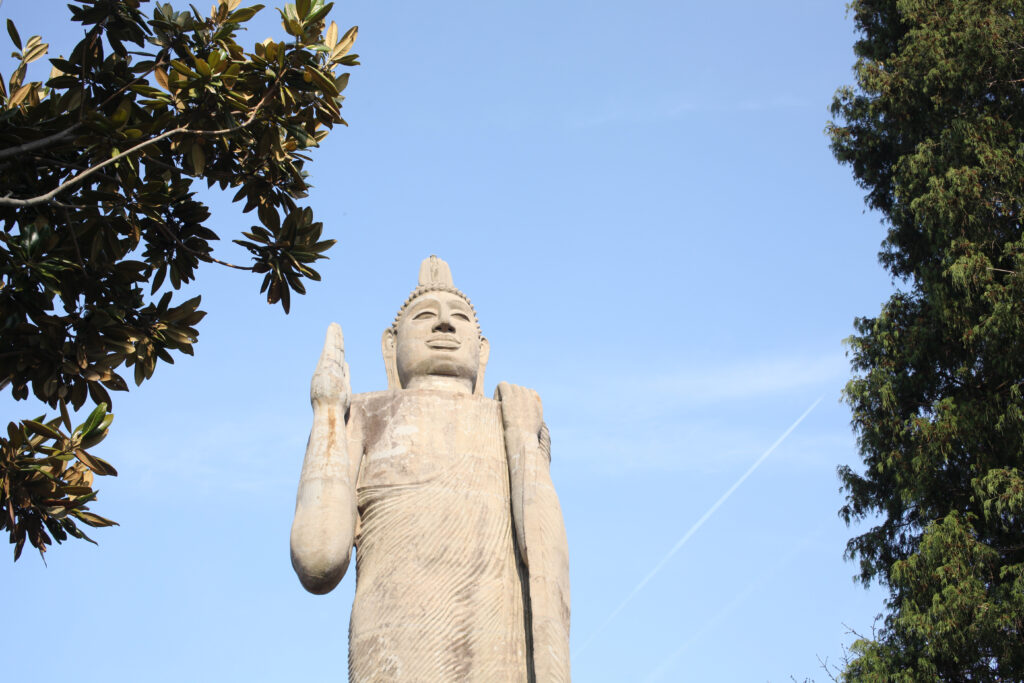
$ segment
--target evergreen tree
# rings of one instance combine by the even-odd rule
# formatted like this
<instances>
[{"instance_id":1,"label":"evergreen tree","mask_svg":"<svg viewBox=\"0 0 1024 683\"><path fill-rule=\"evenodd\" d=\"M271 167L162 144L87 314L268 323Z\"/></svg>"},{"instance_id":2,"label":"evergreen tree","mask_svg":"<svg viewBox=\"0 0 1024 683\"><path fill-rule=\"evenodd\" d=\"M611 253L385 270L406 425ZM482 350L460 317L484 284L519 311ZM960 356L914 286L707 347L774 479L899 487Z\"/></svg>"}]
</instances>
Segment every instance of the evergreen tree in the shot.
<instances>
[{"instance_id":1,"label":"evergreen tree","mask_svg":"<svg viewBox=\"0 0 1024 683\"><path fill-rule=\"evenodd\" d=\"M847 522L869 520L877 525L848 541L847 556L860 560L860 581L878 581L889 590L886 619L873 638L856 641L843 681L1024 681L1024 238L1021 213L1024 196L1024 0L856 0L850 4L861 38L855 43L857 88L841 88L832 104L833 122L829 128L835 158L851 166L871 208L880 211L889 230L879 258L898 286L877 317L857 319L850 343L855 378L844 389L865 468L839 470L848 501L840 512Z\"/></svg>"},{"instance_id":2,"label":"evergreen tree","mask_svg":"<svg viewBox=\"0 0 1024 683\"><path fill-rule=\"evenodd\" d=\"M159 362L173 363L172 350L191 355L202 316L199 297L175 302L172 292L195 278L200 262L215 263L260 274L268 302L289 308L290 292L305 293L304 279L320 280L312 266L335 241L320 239L322 226L299 201L308 195L306 161L334 124L345 124L339 112L348 75L337 71L358 63L350 50L357 35L354 27L340 36L337 25L325 19L333 4L322 0L299 0L279 10L286 37L255 43L248 52L235 40L262 5L241 7L241 0L217 0L207 15L158 2L144 8L144 0L80 0L68 6L85 37L65 56L49 59L52 69L46 81L28 81L29 66L49 53L40 35L23 41L14 23L6 21L18 66L0 82L0 380L17 400L35 396L59 415L11 422L0 440L0 530L8 530L16 561L27 542L39 550L72 537L89 540L79 525L106 526L115 523L87 510L96 493L92 476L117 474L113 466L88 451L103 439L112 420L110 391L128 390L121 368L130 367L136 385L150 378ZM217 234L206 225L211 214L192 187L196 181L228 191L259 221L236 241L250 252L252 263L234 266L212 256ZM83 424L73 428L69 412L94 405Z\"/></svg>"}]
</instances>

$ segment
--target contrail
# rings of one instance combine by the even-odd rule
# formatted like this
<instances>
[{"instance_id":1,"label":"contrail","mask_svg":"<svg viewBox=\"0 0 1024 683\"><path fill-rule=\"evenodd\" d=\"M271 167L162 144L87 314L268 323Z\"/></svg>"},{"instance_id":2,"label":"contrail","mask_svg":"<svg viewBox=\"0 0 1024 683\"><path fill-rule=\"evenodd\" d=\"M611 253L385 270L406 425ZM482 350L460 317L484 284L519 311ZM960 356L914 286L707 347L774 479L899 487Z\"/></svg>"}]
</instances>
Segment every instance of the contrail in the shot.
<instances>
[{"instance_id":1,"label":"contrail","mask_svg":"<svg viewBox=\"0 0 1024 683\"><path fill-rule=\"evenodd\" d=\"M671 559L717 510L763 462L800 424L814 409L824 399L824 395L812 403L804 412L751 466L689 529L648 574L637 585L622 602L572 655L571 659L576 659L593 641L632 600L664 567Z\"/></svg>"}]
</instances>

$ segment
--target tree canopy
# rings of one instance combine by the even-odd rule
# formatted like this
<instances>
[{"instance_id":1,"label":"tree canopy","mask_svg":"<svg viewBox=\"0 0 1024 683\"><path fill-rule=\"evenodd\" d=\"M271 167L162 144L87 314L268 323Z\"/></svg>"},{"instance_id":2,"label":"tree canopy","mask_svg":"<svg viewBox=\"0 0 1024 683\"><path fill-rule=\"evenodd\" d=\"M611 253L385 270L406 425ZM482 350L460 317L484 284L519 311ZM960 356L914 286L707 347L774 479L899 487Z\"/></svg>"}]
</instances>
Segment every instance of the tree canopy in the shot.
<instances>
[{"instance_id":1,"label":"tree canopy","mask_svg":"<svg viewBox=\"0 0 1024 683\"><path fill-rule=\"evenodd\" d=\"M307 196L309 152L342 120L340 110L349 74L338 70L357 64L355 27L340 35L336 23L325 24L333 3L300 0L279 10L286 38L259 41L246 51L236 38L263 5L240 7L241 0L217 0L209 15L142 0L78 0L69 6L72 20L81 24L84 36L68 55L49 59L52 69L46 81L27 81L30 66L50 50L39 35L23 40L11 20L6 24L18 64L7 80L0 77L0 366L0 383L18 400L34 396L59 413L10 423L0 442L0 527L9 531L16 560L27 541L40 551L71 536L89 540L77 523L103 527L114 523L87 510L96 495L92 475L116 475L115 467L87 451L103 440L112 419L110 392L129 389L122 368L130 368L136 385L152 377L159 362L174 363L173 351L191 355L202 316L199 296L182 301L173 293L194 279L200 263L214 263L263 275L261 293L288 312L291 293L305 293L304 281L321 279L312 266L335 241L321 238L322 225L300 201ZM213 257L213 243L220 238L207 224L211 212L196 193L196 180L229 191L259 222L234 240L251 253L251 263L239 266ZM84 423L73 428L70 411L92 406Z\"/></svg>"},{"instance_id":2,"label":"tree canopy","mask_svg":"<svg viewBox=\"0 0 1024 683\"><path fill-rule=\"evenodd\" d=\"M1024 0L856 0L850 4L860 36L856 44L856 88L842 88L833 100L832 150L867 192L867 206L880 211L888 230L879 259L899 286L876 317L858 319L849 342L855 376L844 389L865 468L839 470L848 499L840 514L849 522L867 520L875 526L848 541L847 556L858 559L863 583L877 581L889 590L886 618L874 637L857 640L842 679L878 681L1024 681L1024 342L1024 239L1021 220L1024 182Z\"/></svg>"}]
</instances>

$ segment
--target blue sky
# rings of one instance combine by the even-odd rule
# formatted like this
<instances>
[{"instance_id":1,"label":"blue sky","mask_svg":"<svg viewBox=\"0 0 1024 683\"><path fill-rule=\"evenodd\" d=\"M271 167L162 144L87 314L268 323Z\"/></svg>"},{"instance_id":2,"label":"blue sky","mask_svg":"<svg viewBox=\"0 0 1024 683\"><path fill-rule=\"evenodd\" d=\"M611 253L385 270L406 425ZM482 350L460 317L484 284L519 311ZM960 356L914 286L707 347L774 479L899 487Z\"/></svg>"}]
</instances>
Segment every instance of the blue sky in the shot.
<instances>
[{"instance_id":1,"label":"blue sky","mask_svg":"<svg viewBox=\"0 0 1024 683\"><path fill-rule=\"evenodd\" d=\"M329 321L342 324L355 392L385 388L379 337L414 284L420 260L433 252L450 262L456 283L473 299L492 349L486 391L502 380L533 387L542 397L553 443L552 471L564 511L572 563L574 677L578 681L826 681L817 659L839 660L849 627L868 633L884 594L853 583L856 566L841 559L849 531L835 514L843 502L835 466L858 462L848 411L838 400L849 371L842 344L856 316L873 315L893 287L875 259L884 230L846 170L833 161L823 131L833 90L851 81L853 29L841 2L533 2L340 2L331 13L342 28L358 23L361 65L353 70L344 113L351 126L333 131L313 161L311 205L338 244L322 267L323 282L295 301L288 317L261 302L258 278L212 266L199 270L205 311L196 356L158 369L152 382L115 397L115 422L100 451L121 473L102 484L95 510L122 525L95 533L99 548L76 542L51 550L47 568L29 552L16 565L0 562L9 619L21 633L4 666L11 680L146 681L343 681L353 575L328 597L307 595L291 572L287 547L295 490L309 426L308 384ZM77 39L62 2L4 0L0 19L14 18L23 37L41 33L56 57ZM222 259L246 259L229 241L254 221L224 198L213 196L213 227L223 238ZM670 550L819 397L823 400L653 575ZM243 43L282 34L270 2ZM8 419L35 416L41 409L2 398Z\"/></svg>"}]
</instances>

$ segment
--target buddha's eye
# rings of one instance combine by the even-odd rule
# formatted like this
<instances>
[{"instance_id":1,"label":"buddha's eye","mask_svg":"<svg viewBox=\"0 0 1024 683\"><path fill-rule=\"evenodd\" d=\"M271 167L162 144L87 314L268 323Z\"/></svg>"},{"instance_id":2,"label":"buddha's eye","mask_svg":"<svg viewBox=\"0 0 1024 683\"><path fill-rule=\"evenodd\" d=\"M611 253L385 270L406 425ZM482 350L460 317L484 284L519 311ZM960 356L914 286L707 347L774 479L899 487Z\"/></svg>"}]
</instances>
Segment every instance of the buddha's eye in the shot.
<instances>
[{"instance_id":1,"label":"buddha's eye","mask_svg":"<svg viewBox=\"0 0 1024 683\"><path fill-rule=\"evenodd\" d=\"M436 317L436 315L433 311L429 310L424 310L414 316L413 320L421 320Z\"/></svg>"},{"instance_id":2,"label":"buddha's eye","mask_svg":"<svg viewBox=\"0 0 1024 683\"><path fill-rule=\"evenodd\" d=\"M469 322L469 318L466 314L459 312L455 312L451 314L453 318L456 318L466 322Z\"/></svg>"}]
</instances>

